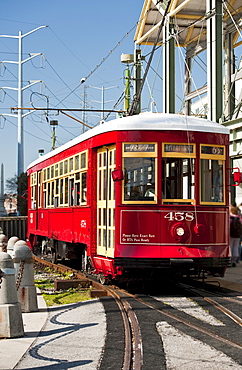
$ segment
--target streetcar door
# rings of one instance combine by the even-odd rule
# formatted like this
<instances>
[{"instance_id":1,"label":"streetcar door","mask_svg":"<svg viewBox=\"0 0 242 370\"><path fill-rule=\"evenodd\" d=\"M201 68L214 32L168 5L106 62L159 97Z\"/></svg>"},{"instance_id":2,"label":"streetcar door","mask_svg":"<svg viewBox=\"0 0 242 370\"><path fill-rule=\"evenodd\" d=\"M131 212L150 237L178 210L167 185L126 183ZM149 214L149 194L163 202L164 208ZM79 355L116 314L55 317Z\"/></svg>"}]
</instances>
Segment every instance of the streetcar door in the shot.
<instances>
[{"instance_id":1,"label":"streetcar door","mask_svg":"<svg viewBox=\"0 0 242 370\"><path fill-rule=\"evenodd\" d=\"M109 257L114 257L114 240L115 242L114 234L115 226L114 222L115 214L115 185L111 175L113 170L116 168L116 148L113 144L113 146L106 147L108 146L103 147L98 150L97 171L97 254Z\"/></svg>"},{"instance_id":2,"label":"streetcar door","mask_svg":"<svg viewBox=\"0 0 242 370\"><path fill-rule=\"evenodd\" d=\"M42 201L43 203L42 196L42 189L43 175L43 171L38 171L37 174L37 184L36 191L37 189L36 200L37 201L36 208L37 209L36 216L36 229L39 229L40 225L40 209L42 206Z\"/></svg>"}]
</instances>

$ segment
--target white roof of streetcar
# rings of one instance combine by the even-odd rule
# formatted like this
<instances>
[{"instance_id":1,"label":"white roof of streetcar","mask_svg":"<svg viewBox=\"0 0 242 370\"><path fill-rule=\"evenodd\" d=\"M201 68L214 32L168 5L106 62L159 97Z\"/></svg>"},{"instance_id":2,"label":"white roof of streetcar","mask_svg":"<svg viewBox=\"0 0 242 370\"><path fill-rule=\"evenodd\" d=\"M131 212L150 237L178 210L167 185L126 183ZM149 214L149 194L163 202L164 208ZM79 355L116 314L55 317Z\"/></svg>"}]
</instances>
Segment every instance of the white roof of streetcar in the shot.
<instances>
[{"instance_id":1,"label":"white roof of streetcar","mask_svg":"<svg viewBox=\"0 0 242 370\"><path fill-rule=\"evenodd\" d=\"M28 169L50 158L75 145L88 139L103 133L115 131L126 131L130 130L143 131L147 130L156 131L160 130L179 131L191 131L215 133L225 134L229 134L229 129L218 123L204 119L191 116L163 113L154 113L148 112L133 116L129 116L112 120L99 125L94 128L89 130L70 141L50 152L40 157L36 160L29 164Z\"/></svg>"}]
</instances>

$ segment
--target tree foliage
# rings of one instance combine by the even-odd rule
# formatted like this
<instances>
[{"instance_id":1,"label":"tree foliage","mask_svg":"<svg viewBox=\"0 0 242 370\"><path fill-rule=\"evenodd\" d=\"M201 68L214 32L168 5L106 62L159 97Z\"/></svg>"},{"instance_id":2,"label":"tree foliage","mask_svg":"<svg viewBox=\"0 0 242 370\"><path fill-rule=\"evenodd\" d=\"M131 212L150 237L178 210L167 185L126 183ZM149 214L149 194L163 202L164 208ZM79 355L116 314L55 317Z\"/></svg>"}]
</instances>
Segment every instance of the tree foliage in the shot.
<instances>
[{"instance_id":1,"label":"tree foliage","mask_svg":"<svg viewBox=\"0 0 242 370\"><path fill-rule=\"evenodd\" d=\"M15 176L6 180L5 189L6 187L6 192L9 193L13 194L17 194L17 190L18 178L16 174Z\"/></svg>"},{"instance_id":2,"label":"tree foliage","mask_svg":"<svg viewBox=\"0 0 242 370\"><path fill-rule=\"evenodd\" d=\"M19 176L15 175L14 177L7 180L6 181L6 188L8 192L13 194L17 194L17 209L20 216L24 216L27 215L27 172L23 173Z\"/></svg>"}]
</instances>

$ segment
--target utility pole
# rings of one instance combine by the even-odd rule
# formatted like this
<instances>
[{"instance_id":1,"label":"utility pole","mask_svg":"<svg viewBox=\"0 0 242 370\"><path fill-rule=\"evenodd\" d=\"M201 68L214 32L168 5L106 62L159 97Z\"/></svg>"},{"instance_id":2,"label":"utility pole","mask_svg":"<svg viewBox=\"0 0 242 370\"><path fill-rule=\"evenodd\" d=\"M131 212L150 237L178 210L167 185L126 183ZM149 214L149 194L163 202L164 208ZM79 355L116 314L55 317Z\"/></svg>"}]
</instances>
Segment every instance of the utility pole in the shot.
<instances>
[{"instance_id":1,"label":"utility pole","mask_svg":"<svg viewBox=\"0 0 242 370\"><path fill-rule=\"evenodd\" d=\"M101 100L102 101L94 101L100 103L101 103L101 111L102 109L101 116L101 120L103 120L105 116L104 107L105 107L105 103L111 102L113 100L107 101L106 102L104 96L105 90L107 90L112 88L116 88L118 86L106 87L106 88L102 86L100 89L100 87L90 86L89 84L89 87L96 89L98 89L102 91Z\"/></svg>"},{"instance_id":2,"label":"utility pole","mask_svg":"<svg viewBox=\"0 0 242 370\"><path fill-rule=\"evenodd\" d=\"M43 81L35 81L26 86L22 86L22 67L24 63L32 59L37 56L42 55L42 53L37 53L31 54L29 58L22 60L22 39L25 37L42 28L49 27L47 26L41 26L33 30L24 34L20 31L18 36L0 35L0 37L9 38L14 38L18 39L18 62L10 61L5 61L2 63L10 63L18 65L18 88L3 87L2 89L10 89L18 91L18 144L17 159L17 175L20 176L20 174L24 172L24 154L23 133L23 118L31 113L29 112L23 115L22 110L22 102L23 90L24 90L33 85ZM12 114L3 114L3 116L11 116L16 117Z\"/></svg>"},{"instance_id":3,"label":"utility pole","mask_svg":"<svg viewBox=\"0 0 242 370\"><path fill-rule=\"evenodd\" d=\"M132 64L134 65L134 77L132 78L134 81L134 97L139 97L137 101L136 102L136 108L135 113L138 114L141 112L141 96L140 92L141 88L141 74L142 60L145 60L144 59L141 55L141 51L140 49L136 49L134 55L132 54L122 54L121 57L121 63L126 64L125 77L125 82L124 105L124 109L126 113L128 113L130 109L130 95L131 77L129 65Z\"/></svg>"},{"instance_id":4,"label":"utility pole","mask_svg":"<svg viewBox=\"0 0 242 370\"><path fill-rule=\"evenodd\" d=\"M124 101L124 111L127 113L129 111L130 105L130 85L131 77L129 65L134 63L134 55L132 54L122 54L121 57L121 63L122 63L126 65L125 74L125 82Z\"/></svg>"},{"instance_id":5,"label":"utility pole","mask_svg":"<svg viewBox=\"0 0 242 370\"><path fill-rule=\"evenodd\" d=\"M83 109L82 116L82 121L85 123L87 123L87 117L85 109L86 109L87 103L87 87L85 84L83 87L84 91L83 92L83 100L82 104L84 111ZM86 126L82 125L82 133L84 133L86 128L84 127Z\"/></svg>"},{"instance_id":6,"label":"utility pole","mask_svg":"<svg viewBox=\"0 0 242 370\"><path fill-rule=\"evenodd\" d=\"M1 167L1 173L0 186L1 184L0 189L0 216L4 216L6 215L6 211L4 205L4 166L2 162Z\"/></svg>"}]
</instances>

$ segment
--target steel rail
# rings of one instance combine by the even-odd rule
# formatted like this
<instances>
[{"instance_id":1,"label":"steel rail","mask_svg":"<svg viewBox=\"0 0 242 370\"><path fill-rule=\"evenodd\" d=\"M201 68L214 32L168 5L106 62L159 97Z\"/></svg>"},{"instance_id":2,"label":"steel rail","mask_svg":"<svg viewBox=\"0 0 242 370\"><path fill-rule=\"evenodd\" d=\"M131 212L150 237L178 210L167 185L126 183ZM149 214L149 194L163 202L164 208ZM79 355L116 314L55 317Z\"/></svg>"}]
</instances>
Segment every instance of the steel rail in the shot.
<instances>
[{"instance_id":1,"label":"steel rail","mask_svg":"<svg viewBox=\"0 0 242 370\"><path fill-rule=\"evenodd\" d=\"M184 289L185 289L203 298L204 300L213 305L229 317L239 325L242 326L242 319L237 315L233 313L233 312L211 298L210 297L206 297L203 291L199 289L188 286L190 285L182 284L180 283L179 285ZM223 299L223 297L220 297L216 295L213 296L216 297ZM228 299L228 301L234 302L236 300L232 300ZM241 304L241 302L237 302L235 303ZM213 295L212 293L209 294Z\"/></svg>"},{"instance_id":2,"label":"steel rail","mask_svg":"<svg viewBox=\"0 0 242 370\"><path fill-rule=\"evenodd\" d=\"M212 299L207 297L203 297L205 301L206 301L213 305L218 309L222 311L224 313L234 321L241 326L242 326L242 319L231 311L232 310L229 310L225 307Z\"/></svg>"},{"instance_id":3,"label":"steel rail","mask_svg":"<svg viewBox=\"0 0 242 370\"><path fill-rule=\"evenodd\" d=\"M109 288L108 287L108 292L109 290L110 294L114 299L121 313L124 325L125 335L125 341L124 360L122 370L129 370L131 369L132 359L132 336L131 329L128 317L127 312L124 305L119 296L113 289Z\"/></svg>"},{"instance_id":4,"label":"steel rail","mask_svg":"<svg viewBox=\"0 0 242 370\"><path fill-rule=\"evenodd\" d=\"M125 349L125 353L128 349L128 355L130 359L124 364L123 370L128 369L139 370L142 368L143 362L142 339L139 325L138 320L130 304L125 298L121 296L119 289L115 288L106 287L107 290L116 297L116 298L122 305L126 313L126 316L129 323L129 334L127 331L127 339ZM133 351L131 351L133 342ZM133 361L132 358L132 353L133 355Z\"/></svg>"}]
</instances>

